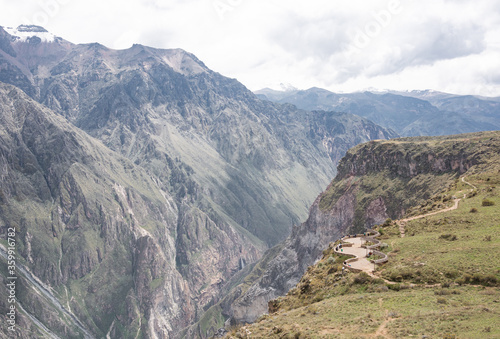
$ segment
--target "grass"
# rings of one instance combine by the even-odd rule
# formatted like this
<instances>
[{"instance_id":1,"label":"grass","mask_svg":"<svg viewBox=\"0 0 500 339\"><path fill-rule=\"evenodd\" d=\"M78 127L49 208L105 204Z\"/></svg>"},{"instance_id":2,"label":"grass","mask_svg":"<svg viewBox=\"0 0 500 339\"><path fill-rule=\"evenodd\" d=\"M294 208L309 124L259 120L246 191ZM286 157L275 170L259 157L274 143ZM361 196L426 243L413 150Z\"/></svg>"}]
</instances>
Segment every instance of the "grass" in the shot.
<instances>
[{"instance_id":1,"label":"grass","mask_svg":"<svg viewBox=\"0 0 500 339\"><path fill-rule=\"evenodd\" d=\"M483 338L497 338L500 334L500 328L497 323L500 308L499 304L500 294L499 289L465 286L454 288L455 294L437 297L432 289L418 288L383 292L359 293L337 296L312 304L265 317L255 324L235 330L228 337L259 338L360 338L366 335L372 335L386 322L387 333L398 338L430 336L442 337L447 334L452 334L459 338L473 338L479 335ZM445 302L439 302L442 298Z\"/></svg>"},{"instance_id":2,"label":"grass","mask_svg":"<svg viewBox=\"0 0 500 339\"><path fill-rule=\"evenodd\" d=\"M427 185L433 185L434 192L408 209L405 217L421 215L453 206L455 198L462 198L457 209L410 221L405 224L405 237L401 239L398 225L390 220L379 226L380 240L388 245L383 251L389 253L389 262L378 269L376 274L387 280L371 277L364 273L342 275L339 270L342 260L332 250L333 244L323 252L323 258L308 269L298 284L285 296L270 302L270 315L263 316L254 324L232 329L229 338L373 338L390 337L401 338L426 336L430 338L499 338L500 292L500 209L496 208L500 203L500 163L497 151L482 147L490 141L491 134L487 133L476 140L471 137L472 148L481 146L474 156L485 157L466 173L466 179L474 188L456 178L441 176L445 180L423 177ZM369 180L359 179L354 184L361 188L356 194L359 201L368 200L370 186L375 195L384 194L386 187L395 187L392 179L383 183L376 173ZM322 208L329 208L339 190L344 190L350 184L345 178L333 183L322 198L329 200ZM426 138L421 139L437 148L454 139L444 138L430 141Z\"/></svg>"},{"instance_id":3,"label":"grass","mask_svg":"<svg viewBox=\"0 0 500 339\"><path fill-rule=\"evenodd\" d=\"M405 239L394 236L384 241L389 242L398 252L384 268L382 273L385 278L416 283L440 283L444 282L453 283L473 283L496 285L500 280L500 238L498 234L500 222L500 210L490 206L484 207L482 203L486 197L495 204L500 203L499 188L493 188L482 176L466 178L478 188L475 196L462 200L456 210L411 221L405 226L406 235ZM457 196L463 196L468 188L461 183L453 188L450 193ZM478 209L476 213L469 213L472 208ZM392 231L396 230L397 226L393 225ZM491 173L490 179L496 173Z\"/></svg>"}]
</instances>

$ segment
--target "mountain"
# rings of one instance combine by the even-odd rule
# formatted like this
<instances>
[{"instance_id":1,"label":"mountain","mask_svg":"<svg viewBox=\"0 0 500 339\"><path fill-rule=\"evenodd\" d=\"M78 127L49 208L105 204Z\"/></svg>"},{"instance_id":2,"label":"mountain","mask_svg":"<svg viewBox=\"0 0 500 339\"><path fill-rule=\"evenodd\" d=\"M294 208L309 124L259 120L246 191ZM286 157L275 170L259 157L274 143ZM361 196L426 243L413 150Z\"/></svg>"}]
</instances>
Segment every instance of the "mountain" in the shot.
<instances>
[{"instance_id":1,"label":"mountain","mask_svg":"<svg viewBox=\"0 0 500 339\"><path fill-rule=\"evenodd\" d=\"M2 225L4 232L11 225L17 226L20 268L30 273L23 280L22 305L31 315L32 329L43 328L64 337L77 337L87 332L96 337L176 337L181 329L196 321L231 288L233 279L240 277L261 257L265 250L286 237L293 225L307 217L307 208L335 173L337 162L350 147L369 140L396 137L395 133L365 119L345 113L304 111L292 106L262 101L238 82L211 71L193 55L182 50L163 50L137 45L125 50L113 50L99 44L75 45L36 26L21 26L16 29L0 28L0 75L3 130L1 139L3 172ZM38 312L46 309L65 314L60 323L54 317L39 319ZM46 295L35 302L29 302L34 294ZM41 282L42 292L31 280Z\"/></svg>"},{"instance_id":2,"label":"mountain","mask_svg":"<svg viewBox=\"0 0 500 339\"><path fill-rule=\"evenodd\" d=\"M175 231L179 224L177 208L172 197L166 192L141 168L107 148L48 109L30 99L20 89L0 83L0 111L1 129L0 162L2 170L0 216L1 229L4 237L9 227L16 230L16 243L19 283L17 292L18 302L28 315L22 321L29 324L32 316L60 337L76 338L88 333L104 337L108 331L116 337L142 330L147 334L149 326L163 326L158 320L161 316L170 318L170 326L185 326L194 312L188 285L172 263L175 259ZM32 337L38 327L32 325L19 327L20 337ZM6 311L7 306L5 294L1 306ZM222 241L231 242L230 233ZM141 327L141 319L149 322ZM2 261L2 273L6 266Z\"/></svg>"},{"instance_id":3,"label":"mountain","mask_svg":"<svg viewBox=\"0 0 500 339\"><path fill-rule=\"evenodd\" d=\"M347 112L367 118L382 126L390 128L403 136L444 135L500 129L500 104L492 98L482 98L471 96L460 96L434 91L422 91L400 92L374 93L368 92L344 94L336 94L320 88L312 88L304 91L276 91L269 89L265 89L255 92L262 99L283 103L291 103L302 109L313 110L331 110Z\"/></svg>"},{"instance_id":4,"label":"mountain","mask_svg":"<svg viewBox=\"0 0 500 339\"><path fill-rule=\"evenodd\" d=\"M454 136L393 139L388 141L372 141L355 147L349 151L339 164L337 175L325 191L316 200L310 209L308 220L301 225L294 228L291 235L269 256L264 258L264 263L255 265L259 271L251 285L236 300L227 312L231 313L234 322L253 322L261 315L267 312L269 301L285 294L297 284L309 266L321 258L323 250L345 234L361 233L375 225L384 223L388 219L399 219L411 209L421 205L434 208L446 201L443 196L439 195L439 201L427 206L426 201L437 196L456 182L457 178L465 173L469 175L488 170L496 175L500 164L498 155L500 150L500 132L485 132Z\"/></svg>"},{"instance_id":5,"label":"mountain","mask_svg":"<svg viewBox=\"0 0 500 339\"><path fill-rule=\"evenodd\" d=\"M327 191L319 199L320 210L336 213L328 206L337 205L349 190L367 200L381 196L385 203L392 199L383 195L384 189L374 192L369 189L381 176L388 184L412 175L410 182L420 177L433 182L443 191L431 196L437 187L427 190L427 199L406 211L406 223L387 220L377 226L382 249L388 256L388 262L378 265L374 273L344 271L342 263L349 257L334 250L340 244L340 240L330 243L319 255L319 260L310 265L296 285L286 295L268 302L269 315L260 316L255 324L230 329L227 338L252 337L280 338L284 337L345 338L374 337L432 337L497 338L500 334L498 325L500 272L497 264L500 254L498 250L500 239L496 234L500 212L495 206L500 203L498 188L500 181L500 132L487 132L440 138L415 138L385 143L370 143L353 149L342 162L349 174L340 172ZM428 169L408 166L400 162L391 167L384 159L398 149L408 151L406 160L415 159L431 152L434 158L426 165L437 165ZM472 159L461 163L465 166L452 169L459 163L454 155L457 151ZM352 186L346 190L345 185L347 176L352 176ZM369 161L363 160L368 152L375 156ZM445 180L454 172L451 180ZM440 156L450 154L450 158Z\"/></svg>"}]
</instances>

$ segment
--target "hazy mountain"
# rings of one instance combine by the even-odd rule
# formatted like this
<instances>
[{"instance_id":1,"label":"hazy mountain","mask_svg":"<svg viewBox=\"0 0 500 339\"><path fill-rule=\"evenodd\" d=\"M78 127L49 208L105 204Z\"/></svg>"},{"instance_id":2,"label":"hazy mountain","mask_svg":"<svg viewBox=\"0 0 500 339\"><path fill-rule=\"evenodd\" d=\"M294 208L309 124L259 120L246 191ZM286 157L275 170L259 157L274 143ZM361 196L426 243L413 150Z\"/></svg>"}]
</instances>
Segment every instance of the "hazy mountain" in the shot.
<instances>
[{"instance_id":1,"label":"hazy mountain","mask_svg":"<svg viewBox=\"0 0 500 339\"><path fill-rule=\"evenodd\" d=\"M367 118L382 126L391 128L401 135L408 136L437 135L444 135L480 131L496 130L500 128L500 105L494 98L488 99L471 96L460 96L434 91L422 91L400 92L374 93L370 92L343 94L336 94L323 89L312 88L304 91L295 90L285 91L277 91L269 89L265 89L255 92L260 98L282 103L291 103L302 109L313 110L333 110L351 113Z\"/></svg>"},{"instance_id":2,"label":"hazy mountain","mask_svg":"<svg viewBox=\"0 0 500 339\"><path fill-rule=\"evenodd\" d=\"M75 45L36 26L21 26L16 29L0 29L0 82L17 86L19 90L3 84L0 100L4 131L1 138L3 168L2 229L14 224L19 225L19 246L22 263L47 285L67 311L72 311L90 333L96 336L126 337L147 336L170 337L200 317L206 309L221 298L231 278L247 265L257 261L267 247L286 237L292 226L304 219L314 198L334 175L337 162L350 147L369 140L395 137L395 133L362 118L344 113L303 111L293 106L262 101L238 82L211 71L193 55L182 50L160 50L138 45L118 51L96 44ZM70 338L83 330L77 324L63 324L53 318L40 320L52 331ZM38 300L40 307L62 312L53 302ZM36 315L35 306L27 302L26 307ZM28 112L29 120L23 120L22 113ZM32 291L21 298L29 300Z\"/></svg>"}]
</instances>

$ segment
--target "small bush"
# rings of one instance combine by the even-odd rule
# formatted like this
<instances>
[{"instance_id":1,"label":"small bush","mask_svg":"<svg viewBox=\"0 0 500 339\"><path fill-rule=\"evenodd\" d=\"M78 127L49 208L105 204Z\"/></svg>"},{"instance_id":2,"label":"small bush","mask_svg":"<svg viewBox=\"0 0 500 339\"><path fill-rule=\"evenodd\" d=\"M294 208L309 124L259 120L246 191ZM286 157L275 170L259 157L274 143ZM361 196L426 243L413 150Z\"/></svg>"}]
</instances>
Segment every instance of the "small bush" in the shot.
<instances>
[{"instance_id":1,"label":"small bush","mask_svg":"<svg viewBox=\"0 0 500 339\"><path fill-rule=\"evenodd\" d=\"M444 298L437 298L437 303L440 304L447 304L447 300Z\"/></svg>"},{"instance_id":2,"label":"small bush","mask_svg":"<svg viewBox=\"0 0 500 339\"><path fill-rule=\"evenodd\" d=\"M392 224L392 220L391 218L387 218L383 224L380 226L385 227L387 227L391 225Z\"/></svg>"},{"instance_id":3,"label":"small bush","mask_svg":"<svg viewBox=\"0 0 500 339\"><path fill-rule=\"evenodd\" d=\"M440 235L439 239L443 239L449 241L453 241L457 240L457 236L453 234L442 234L444 235Z\"/></svg>"},{"instance_id":4,"label":"small bush","mask_svg":"<svg viewBox=\"0 0 500 339\"><path fill-rule=\"evenodd\" d=\"M472 213L476 213L479 211L475 208L473 208L468 212Z\"/></svg>"},{"instance_id":5,"label":"small bush","mask_svg":"<svg viewBox=\"0 0 500 339\"><path fill-rule=\"evenodd\" d=\"M399 284L388 284L386 285L390 290L399 291L400 291L401 287L401 285Z\"/></svg>"},{"instance_id":6,"label":"small bush","mask_svg":"<svg viewBox=\"0 0 500 339\"><path fill-rule=\"evenodd\" d=\"M477 195L477 191L475 190L471 192L470 191L467 195L467 198L471 198L476 196Z\"/></svg>"},{"instance_id":7,"label":"small bush","mask_svg":"<svg viewBox=\"0 0 500 339\"><path fill-rule=\"evenodd\" d=\"M457 283L461 285L468 284L474 284L488 286L495 286L499 284L499 280L498 279L495 275L491 274L484 275L477 273L473 275L468 274L464 274L461 278L456 280Z\"/></svg>"},{"instance_id":8,"label":"small bush","mask_svg":"<svg viewBox=\"0 0 500 339\"><path fill-rule=\"evenodd\" d=\"M484 207L490 206L494 206L495 204L494 202L488 199L484 199L482 202L482 206L486 206Z\"/></svg>"},{"instance_id":9,"label":"small bush","mask_svg":"<svg viewBox=\"0 0 500 339\"><path fill-rule=\"evenodd\" d=\"M441 290L437 290L433 292L435 293L433 294L442 296L444 295L448 295L452 294L452 292L448 290L442 289Z\"/></svg>"},{"instance_id":10,"label":"small bush","mask_svg":"<svg viewBox=\"0 0 500 339\"><path fill-rule=\"evenodd\" d=\"M315 296L312 300L312 303L320 302L320 301L324 300L324 297L320 295Z\"/></svg>"},{"instance_id":11,"label":"small bush","mask_svg":"<svg viewBox=\"0 0 500 339\"><path fill-rule=\"evenodd\" d=\"M355 276L353 280L353 284L357 284L362 285L368 283L366 282L370 282L371 279L367 273L363 272L362 272Z\"/></svg>"}]
</instances>

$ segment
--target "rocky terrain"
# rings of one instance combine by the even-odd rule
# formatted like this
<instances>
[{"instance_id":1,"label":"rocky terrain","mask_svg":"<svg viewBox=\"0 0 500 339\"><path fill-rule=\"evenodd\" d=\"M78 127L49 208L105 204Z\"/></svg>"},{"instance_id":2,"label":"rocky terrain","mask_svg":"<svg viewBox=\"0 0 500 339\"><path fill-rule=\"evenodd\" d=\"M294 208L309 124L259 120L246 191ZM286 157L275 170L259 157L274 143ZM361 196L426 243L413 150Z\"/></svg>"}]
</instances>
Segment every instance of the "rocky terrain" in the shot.
<instances>
[{"instance_id":1,"label":"rocky terrain","mask_svg":"<svg viewBox=\"0 0 500 339\"><path fill-rule=\"evenodd\" d=\"M19 337L30 337L38 332L66 338L87 336L119 338L136 337L177 337L181 329L198 320L233 287L234 280L243 277L267 249L286 237L292 226L304 219L314 198L335 174L338 161L350 147L369 140L390 138L398 135L363 118L344 113L303 111L293 106L262 101L238 82L212 71L193 55L182 50L161 50L139 45L119 51L97 44L76 45L34 26L21 26L17 30L0 28L0 117L2 121L0 138L0 169L2 177L0 195L0 226L4 236L9 227L16 227L19 269L28 272L20 281L19 299L24 311ZM35 287L31 275L40 287Z\"/></svg>"}]
</instances>

